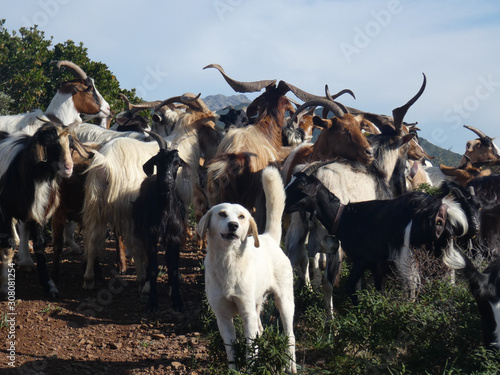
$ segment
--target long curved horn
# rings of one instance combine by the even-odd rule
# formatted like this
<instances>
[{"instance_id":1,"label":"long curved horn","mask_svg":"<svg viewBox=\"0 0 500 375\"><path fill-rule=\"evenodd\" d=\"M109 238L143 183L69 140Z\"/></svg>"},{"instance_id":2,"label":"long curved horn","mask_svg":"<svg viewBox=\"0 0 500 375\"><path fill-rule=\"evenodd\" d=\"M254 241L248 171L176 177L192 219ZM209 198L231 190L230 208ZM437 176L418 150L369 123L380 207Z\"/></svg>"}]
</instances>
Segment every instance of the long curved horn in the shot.
<instances>
[{"instance_id":1,"label":"long curved horn","mask_svg":"<svg viewBox=\"0 0 500 375\"><path fill-rule=\"evenodd\" d=\"M422 73L424 78L423 77L423 82L420 89L416 95L412 98L404 105L393 110L394 128L399 132L403 123L404 116L405 116L409 108L417 101L424 91L426 86L426 77L424 73Z\"/></svg>"},{"instance_id":2,"label":"long curved horn","mask_svg":"<svg viewBox=\"0 0 500 375\"><path fill-rule=\"evenodd\" d=\"M194 94L190 93L186 93L181 96L181 99L182 103L195 108L196 109L204 113L210 112L210 110L200 97L201 93L195 96Z\"/></svg>"},{"instance_id":3,"label":"long curved horn","mask_svg":"<svg viewBox=\"0 0 500 375\"><path fill-rule=\"evenodd\" d=\"M180 96L175 96L167 99L161 102L154 109L155 112L159 110L162 107L174 103L181 103L186 105L193 109L204 112L205 113L210 111L206 104L200 99L201 93L196 96L191 93L186 93Z\"/></svg>"},{"instance_id":4,"label":"long curved horn","mask_svg":"<svg viewBox=\"0 0 500 375\"><path fill-rule=\"evenodd\" d=\"M472 131L476 134L482 139L490 139L491 141L491 137L487 136L485 133L474 127L466 125L462 125L466 128Z\"/></svg>"},{"instance_id":5,"label":"long curved horn","mask_svg":"<svg viewBox=\"0 0 500 375\"><path fill-rule=\"evenodd\" d=\"M293 116L289 119L289 124L293 124L293 123L299 114L306 109L312 106L321 106L327 109L332 112L335 116L340 118L344 116L344 113L340 107L336 103L325 98L318 98L309 101L301 105L295 112Z\"/></svg>"},{"instance_id":6,"label":"long curved horn","mask_svg":"<svg viewBox=\"0 0 500 375\"><path fill-rule=\"evenodd\" d=\"M302 169L301 172L309 176L313 174L320 168L325 165L333 163L335 161L330 160L328 161L317 161L309 164Z\"/></svg>"},{"instance_id":7,"label":"long curved horn","mask_svg":"<svg viewBox=\"0 0 500 375\"><path fill-rule=\"evenodd\" d=\"M213 68L218 70L222 74L224 78L231 88L237 92L246 93L255 92L259 91L263 88L276 83L276 80L265 80L250 82L245 82L237 81L229 77L224 71L222 67L218 64L209 64L202 69Z\"/></svg>"},{"instance_id":8,"label":"long curved horn","mask_svg":"<svg viewBox=\"0 0 500 375\"><path fill-rule=\"evenodd\" d=\"M85 81L88 77L86 73L79 66L72 62L67 60L60 60L58 61L52 61L51 64L56 64L56 65L60 70L61 66L63 66L67 68L75 77L80 78Z\"/></svg>"},{"instance_id":9,"label":"long curved horn","mask_svg":"<svg viewBox=\"0 0 500 375\"><path fill-rule=\"evenodd\" d=\"M127 96L122 93L120 93L118 94L120 98L124 101L129 111L130 110L132 109L131 104Z\"/></svg>"},{"instance_id":10,"label":"long curved horn","mask_svg":"<svg viewBox=\"0 0 500 375\"><path fill-rule=\"evenodd\" d=\"M157 141L161 150L167 150L168 148L165 139L156 133L151 131L145 130L145 132L151 136L151 137Z\"/></svg>"}]
</instances>

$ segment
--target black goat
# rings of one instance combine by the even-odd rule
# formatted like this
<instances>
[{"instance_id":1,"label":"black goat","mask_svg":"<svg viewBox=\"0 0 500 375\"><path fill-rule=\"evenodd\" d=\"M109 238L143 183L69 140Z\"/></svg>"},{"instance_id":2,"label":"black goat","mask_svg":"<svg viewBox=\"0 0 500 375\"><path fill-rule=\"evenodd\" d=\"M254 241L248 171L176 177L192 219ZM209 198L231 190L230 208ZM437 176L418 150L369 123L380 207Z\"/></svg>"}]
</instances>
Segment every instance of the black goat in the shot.
<instances>
[{"instance_id":1,"label":"black goat","mask_svg":"<svg viewBox=\"0 0 500 375\"><path fill-rule=\"evenodd\" d=\"M391 200L376 200L343 205L337 197L327 189L319 179L301 172L296 174L286 189L287 197L286 206L287 212L306 211L319 220L331 234L337 237L352 265L346 286L347 292L355 304L357 300L355 294L356 286L366 269L370 269L374 275L376 289L383 292L387 274L387 265L393 260L399 273L403 277L413 296L418 282L419 276L411 257L411 246L431 246L437 251L452 244L451 237L464 235L468 230L468 223L466 215L458 203L447 198L439 199L421 192L412 192ZM327 279L331 287L335 276L335 260L339 257L330 257L327 266Z\"/></svg>"},{"instance_id":2,"label":"black goat","mask_svg":"<svg viewBox=\"0 0 500 375\"><path fill-rule=\"evenodd\" d=\"M12 259L12 218L25 222L32 237L40 283L51 297L55 297L59 294L56 286L50 278L47 270L45 254L45 240L42 229L54 212L59 203L59 184L62 178L69 178L73 172L73 163L71 156L70 147L75 147L81 155L86 155L86 151L76 138L72 139L73 129L76 124L65 127L52 124L44 124L32 136L22 133L16 133L12 135L0 134L0 254L2 258L2 271L0 284L4 293L6 289L6 279L7 265Z\"/></svg>"},{"instance_id":3,"label":"black goat","mask_svg":"<svg viewBox=\"0 0 500 375\"><path fill-rule=\"evenodd\" d=\"M482 272L478 271L471 261L463 254L452 248L445 251L443 258L444 263L454 270L463 270L471 291L476 300L481 320L483 343L489 348L500 349L500 334L499 330L500 324L500 258L493 260L487 268Z\"/></svg>"},{"instance_id":4,"label":"black goat","mask_svg":"<svg viewBox=\"0 0 500 375\"><path fill-rule=\"evenodd\" d=\"M219 121L224 122L224 128L227 132L231 127L241 128L246 126L250 123L245 109L236 109L230 105L222 110L228 109L228 113L219 115Z\"/></svg>"},{"instance_id":5,"label":"black goat","mask_svg":"<svg viewBox=\"0 0 500 375\"><path fill-rule=\"evenodd\" d=\"M486 249L492 253L498 253L500 250L500 175L491 175L474 178L467 184L467 188L473 189L480 203L481 207L479 218L479 234L474 240L474 245L479 249Z\"/></svg>"},{"instance_id":6,"label":"black goat","mask_svg":"<svg viewBox=\"0 0 500 375\"><path fill-rule=\"evenodd\" d=\"M158 309L158 295L157 286L158 264L157 248L158 242L165 248L168 271L168 282L171 289L173 305L176 310L182 310L182 304L179 287L179 264L180 250L184 242L186 233L186 213L184 205L176 193L175 182L178 169L182 162L177 150L168 150L165 140L153 132L148 133L159 143L160 151L143 165L144 172L149 176L142 182L139 195L131 208L135 226L135 235L144 248L138 250L146 252L148 261L146 279L150 286L148 305L149 310ZM155 165L158 172L153 177L154 167Z\"/></svg>"}]
</instances>

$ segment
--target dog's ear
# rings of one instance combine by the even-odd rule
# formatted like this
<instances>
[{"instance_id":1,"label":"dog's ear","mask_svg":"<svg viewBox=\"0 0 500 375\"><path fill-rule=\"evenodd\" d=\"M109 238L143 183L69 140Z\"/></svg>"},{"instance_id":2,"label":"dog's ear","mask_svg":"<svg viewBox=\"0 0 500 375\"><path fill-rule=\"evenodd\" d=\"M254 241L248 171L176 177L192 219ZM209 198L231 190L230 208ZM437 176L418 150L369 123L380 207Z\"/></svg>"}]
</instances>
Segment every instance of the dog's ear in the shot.
<instances>
[{"instance_id":1,"label":"dog's ear","mask_svg":"<svg viewBox=\"0 0 500 375\"><path fill-rule=\"evenodd\" d=\"M207 230L208 230L210 223L212 214L212 210L209 210L200 220L197 226L197 232L200 238L203 239L205 238Z\"/></svg>"},{"instance_id":2,"label":"dog's ear","mask_svg":"<svg viewBox=\"0 0 500 375\"><path fill-rule=\"evenodd\" d=\"M254 245L257 249L260 245L260 244L258 236L258 228L256 223L253 217L250 217L249 220L249 224L250 224L248 232L244 240L243 238L243 241L245 241L247 236L252 235L254 240Z\"/></svg>"}]
</instances>

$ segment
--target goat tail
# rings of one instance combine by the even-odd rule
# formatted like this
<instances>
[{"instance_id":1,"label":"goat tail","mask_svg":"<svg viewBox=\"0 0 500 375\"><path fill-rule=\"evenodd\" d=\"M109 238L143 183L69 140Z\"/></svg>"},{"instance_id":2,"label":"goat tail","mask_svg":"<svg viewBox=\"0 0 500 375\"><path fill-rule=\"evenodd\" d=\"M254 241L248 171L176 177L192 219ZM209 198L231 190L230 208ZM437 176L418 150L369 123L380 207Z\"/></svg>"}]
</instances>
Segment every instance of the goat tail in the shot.
<instances>
[{"instance_id":1,"label":"goat tail","mask_svg":"<svg viewBox=\"0 0 500 375\"><path fill-rule=\"evenodd\" d=\"M282 226L281 221L285 205L285 193L282 179L279 170L273 166L269 166L262 170L262 182L266 200L266 222L265 233L269 233L279 244L281 240Z\"/></svg>"}]
</instances>

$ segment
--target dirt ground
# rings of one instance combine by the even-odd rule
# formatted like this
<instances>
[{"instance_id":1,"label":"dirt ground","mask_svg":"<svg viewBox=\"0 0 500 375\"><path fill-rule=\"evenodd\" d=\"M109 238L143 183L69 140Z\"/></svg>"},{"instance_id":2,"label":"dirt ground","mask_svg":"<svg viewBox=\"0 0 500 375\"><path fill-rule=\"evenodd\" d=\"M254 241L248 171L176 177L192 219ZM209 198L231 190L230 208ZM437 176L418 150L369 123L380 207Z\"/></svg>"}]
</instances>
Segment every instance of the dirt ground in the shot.
<instances>
[{"instance_id":1,"label":"dirt ground","mask_svg":"<svg viewBox=\"0 0 500 375\"><path fill-rule=\"evenodd\" d=\"M166 273L159 277L160 311L153 313L147 313L138 291L133 265L125 275L118 275L115 270L115 256L114 243L110 238L102 262L102 278L93 291L82 290L84 266L80 254L72 253L68 250L64 253L58 286L60 294L57 300L49 300L40 286L36 272L26 272L16 269L15 357L15 369L9 366L8 340L9 328L5 321L5 316L8 306L6 301L0 302L0 313L3 320L0 326L0 373L7 374L202 374L207 367L207 343L199 332L204 328L200 316L203 306L203 282L202 265L204 253L196 249L192 241L185 247L181 255L180 272L182 276L181 292L185 310L181 313L173 311L166 284ZM52 258L51 249L47 248L49 267Z\"/></svg>"}]
</instances>

